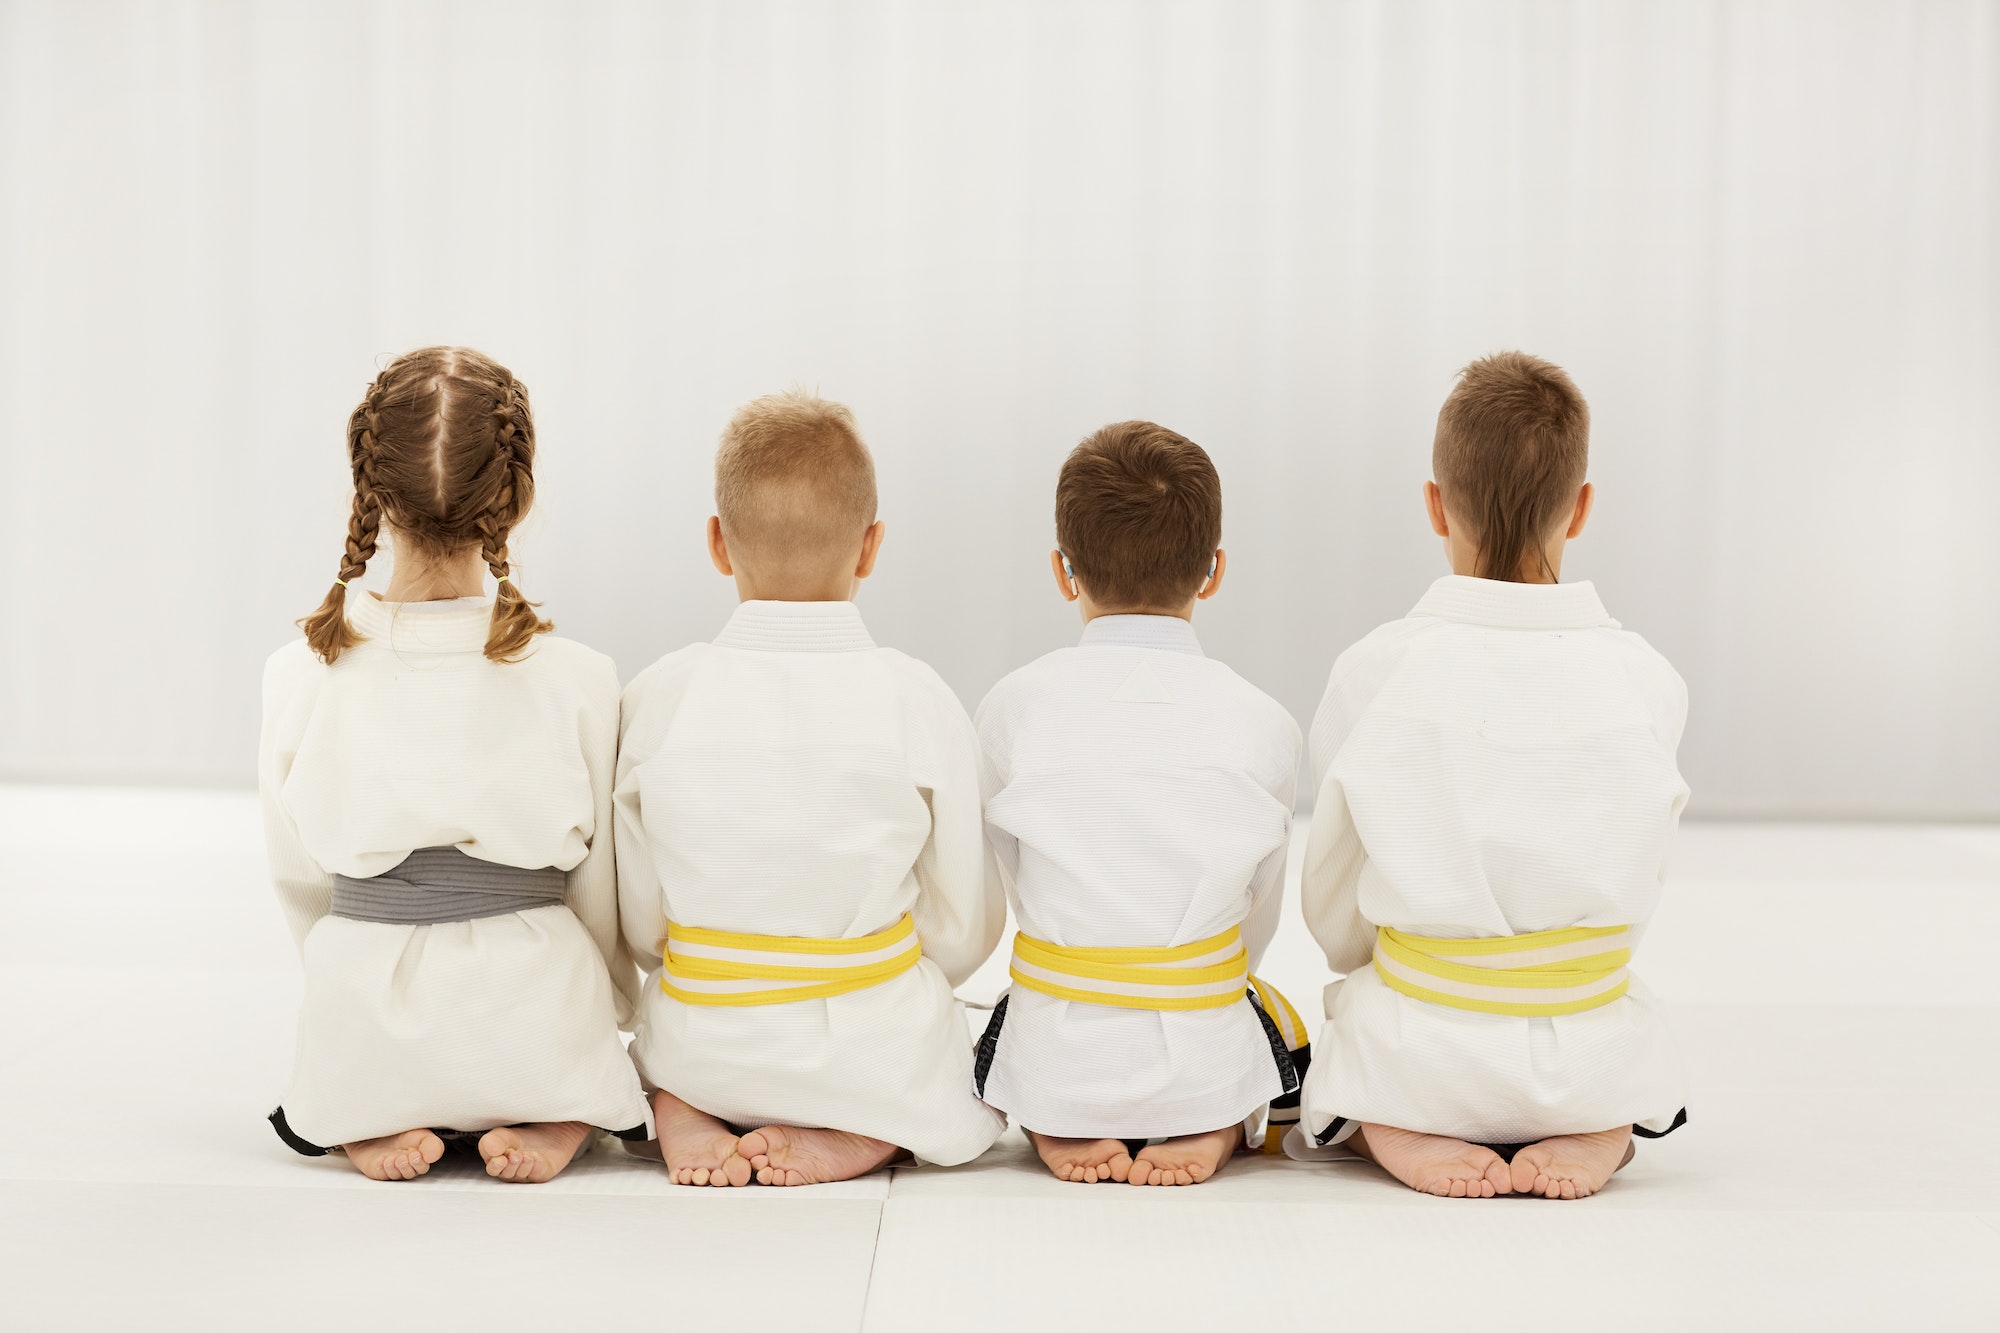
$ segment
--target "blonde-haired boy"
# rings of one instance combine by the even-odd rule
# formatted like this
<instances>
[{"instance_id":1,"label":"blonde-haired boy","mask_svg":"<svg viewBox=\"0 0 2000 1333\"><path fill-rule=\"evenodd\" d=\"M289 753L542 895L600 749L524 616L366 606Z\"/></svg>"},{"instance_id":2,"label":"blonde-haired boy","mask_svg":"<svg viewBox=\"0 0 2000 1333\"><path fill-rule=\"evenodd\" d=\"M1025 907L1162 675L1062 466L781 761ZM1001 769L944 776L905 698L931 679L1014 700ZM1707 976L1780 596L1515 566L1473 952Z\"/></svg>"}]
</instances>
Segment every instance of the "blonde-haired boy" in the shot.
<instances>
[{"instance_id":1,"label":"blonde-haired boy","mask_svg":"<svg viewBox=\"0 0 2000 1333\"><path fill-rule=\"evenodd\" d=\"M753 400L732 417L716 454L716 514L707 525L713 564L736 583L742 603L716 640L666 655L625 689L615 798L622 926L635 953L663 960L645 984L632 1055L654 1096L661 1154L678 1184L795 1185L853 1178L906 1153L946 1165L978 1156L1005 1125L974 1096L966 1019L951 991L993 950L1005 910L980 820L977 739L958 699L930 667L874 643L851 599L874 566L882 540L871 458L846 407L798 392Z\"/></svg>"}]
</instances>

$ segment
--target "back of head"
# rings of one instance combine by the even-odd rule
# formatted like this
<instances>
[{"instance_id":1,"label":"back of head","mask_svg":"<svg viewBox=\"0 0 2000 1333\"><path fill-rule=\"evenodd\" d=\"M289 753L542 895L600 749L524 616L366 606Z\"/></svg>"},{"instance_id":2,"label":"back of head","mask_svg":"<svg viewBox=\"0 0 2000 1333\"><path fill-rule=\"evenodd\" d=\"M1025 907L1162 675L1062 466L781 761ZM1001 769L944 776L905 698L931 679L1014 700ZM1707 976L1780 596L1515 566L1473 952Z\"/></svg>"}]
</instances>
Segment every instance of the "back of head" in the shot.
<instances>
[{"instance_id":1,"label":"back of head","mask_svg":"<svg viewBox=\"0 0 2000 1333\"><path fill-rule=\"evenodd\" d=\"M1058 543L1092 600L1104 609L1167 611L1183 606L1203 587L1220 543L1222 511L1219 477L1206 451L1185 437L1149 421L1128 421L1103 427L1077 446L1064 463L1058 481L1055 513Z\"/></svg>"},{"instance_id":2,"label":"back of head","mask_svg":"<svg viewBox=\"0 0 2000 1333\"><path fill-rule=\"evenodd\" d=\"M1433 450L1433 475L1451 515L1468 526L1479 551L1479 576L1491 579L1520 582L1543 558L1543 543L1569 516L1588 469L1589 412L1580 392L1561 367L1515 350L1481 358L1466 366L1439 413Z\"/></svg>"},{"instance_id":3,"label":"back of head","mask_svg":"<svg viewBox=\"0 0 2000 1333\"><path fill-rule=\"evenodd\" d=\"M477 351L453 347L426 347L397 358L379 373L349 418L348 449L354 485L353 507L338 579L317 611L300 622L310 646L328 664L360 640L344 616L345 585L365 572L384 520L395 530L401 548L420 556L443 557L475 546L499 584L485 654L496 662L517 659L534 635L553 627L538 617L511 580L507 546L510 532L532 506L534 435L526 388L508 370Z\"/></svg>"},{"instance_id":4,"label":"back of head","mask_svg":"<svg viewBox=\"0 0 2000 1333\"><path fill-rule=\"evenodd\" d=\"M731 555L779 586L794 581L810 581L854 558L878 511L874 463L849 410L841 404L796 390L755 399L738 409L724 429L715 460L715 505Z\"/></svg>"}]
</instances>

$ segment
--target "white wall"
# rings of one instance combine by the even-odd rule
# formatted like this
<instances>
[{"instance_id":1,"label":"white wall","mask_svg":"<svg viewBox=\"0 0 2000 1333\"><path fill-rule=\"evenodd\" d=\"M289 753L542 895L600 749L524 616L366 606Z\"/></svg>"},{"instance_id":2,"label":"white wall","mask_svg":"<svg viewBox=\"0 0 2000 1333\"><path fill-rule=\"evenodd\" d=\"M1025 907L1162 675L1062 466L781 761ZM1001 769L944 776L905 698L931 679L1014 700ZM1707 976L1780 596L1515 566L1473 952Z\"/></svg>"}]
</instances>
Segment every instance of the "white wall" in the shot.
<instances>
[{"instance_id":1,"label":"white wall","mask_svg":"<svg viewBox=\"0 0 2000 1333\"><path fill-rule=\"evenodd\" d=\"M1306 718L1337 650L1413 601L1442 563L1418 507L1434 413L1460 363L1514 345L1566 364L1593 402L1599 513L1568 567L1678 663L1694 691L1684 762L1703 812L2000 816L2000 573L2000 9L1981 3L1658 4L317 5L6 3L0 16L0 776L249 781L259 665L334 574L345 515L343 419L381 359L433 340L472 343L507 361L532 387L542 441L542 511L517 546L521 581L567 632L614 653L625 673L718 625L731 599L700 553L711 441L737 401L798 381L850 402L877 452L891 541L863 602L879 638L934 662L970 704L1004 671L1075 632L1045 573L1054 469L1074 440L1106 420L1149 415L1207 445L1225 478L1229 586L1197 619L1207 645Z\"/></svg>"}]
</instances>

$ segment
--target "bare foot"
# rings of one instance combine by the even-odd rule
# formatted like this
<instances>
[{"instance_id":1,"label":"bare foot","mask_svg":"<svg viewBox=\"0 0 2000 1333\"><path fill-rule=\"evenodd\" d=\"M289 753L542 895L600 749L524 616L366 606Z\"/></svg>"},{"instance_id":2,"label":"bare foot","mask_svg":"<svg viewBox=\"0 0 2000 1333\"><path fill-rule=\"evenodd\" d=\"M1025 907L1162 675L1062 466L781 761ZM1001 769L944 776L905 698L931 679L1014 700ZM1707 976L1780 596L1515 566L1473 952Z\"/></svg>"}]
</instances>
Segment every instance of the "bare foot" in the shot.
<instances>
[{"instance_id":1,"label":"bare foot","mask_svg":"<svg viewBox=\"0 0 2000 1333\"><path fill-rule=\"evenodd\" d=\"M490 1176L514 1183L543 1183L560 1173L585 1142L591 1130L585 1123L572 1121L494 1128L481 1137L477 1146Z\"/></svg>"},{"instance_id":2,"label":"bare foot","mask_svg":"<svg viewBox=\"0 0 2000 1333\"><path fill-rule=\"evenodd\" d=\"M1512 1192L1515 1187L1507 1164L1493 1150L1461 1140L1368 1123L1362 1125L1348 1143L1361 1155L1376 1162L1397 1179L1416 1190L1440 1197L1488 1198Z\"/></svg>"},{"instance_id":3,"label":"bare foot","mask_svg":"<svg viewBox=\"0 0 2000 1333\"><path fill-rule=\"evenodd\" d=\"M1135 1185L1186 1185L1202 1183L1212 1176L1243 1143L1242 1125L1238 1124L1206 1133L1175 1138L1142 1148L1132 1162L1128 1183Z\"/></svg>"},{"instance_id":4,"label":"bare foot","mask_svg":"<svg viewBox=\"0 0 2000 1333\"><path fill-rule=\"evenodd\" d=\"M1511 1165L1513 1190L1526 1194L1537 1194L1550 1199L1581 1199L1597 1191L1634 1155L1630 1125L1594 1133L1553 1137L1518 1150Z\"/></svg>"},{"instance_id":5,"label":"bare foot","mask_svg":"<svg viewBox=\"0 0 2000 1333\"><path fill-rule=\"evenodd\" d=\"M664 1090L654 1093L653 1104L659 1139L659 1152L676 1184L701 1186L728 1187L747 1185L751 1179L752 1165L740 1154L738 1137L724 1122L691 1106Z\"/></svg>"},{"instance_id":6,"label":"bare foot","mask_svg":"<svg viewBox=\"0 0 2000 1333\"><path fill-rule=\"evenodd\" d=\"M834 1130L771 1126L741 1136L737 1151L751 1163L760 1184L790 1186L838 1181L857 1177L884 1165L899 1152L895 1145L863 1135Z\"/></svg>"},{"instance_id":7,"label":"bare foot","mask_svg":"<svg viewBox=\"0 0 2000 1333\"><path fill-rule=\"evenodd\" d=\"M403 1133L343 1145L345 1153L356 1168L369 1178L380 1181L411 1180L426 1173L445 1151L442 1140L428 1129L414 1129Z\"/></svg>"},{"instance_id":8,"label":"bare foot","mask_svg":"<svg viewBox=\"0 0 2000 1333\"><path fill-rule=\"evenodd\" d=\"M1095 1183L1102 1180L1126 1181L1133 1163L1124 1143L1117 1139L1063 1138L1026 1131L1028 1138L1042 1159L1060 1180L1082 1183Z\"/></svg>"}]
</instances>

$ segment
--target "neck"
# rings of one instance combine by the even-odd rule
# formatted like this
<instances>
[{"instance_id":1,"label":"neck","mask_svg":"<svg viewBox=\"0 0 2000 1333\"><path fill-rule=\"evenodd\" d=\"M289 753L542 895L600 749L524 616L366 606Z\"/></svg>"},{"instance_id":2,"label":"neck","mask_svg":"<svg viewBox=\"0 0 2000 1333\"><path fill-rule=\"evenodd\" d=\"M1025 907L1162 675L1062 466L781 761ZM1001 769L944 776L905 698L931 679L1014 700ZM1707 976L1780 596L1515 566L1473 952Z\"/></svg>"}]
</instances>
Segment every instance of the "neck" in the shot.
<instances>
[{"instance_id":1,"label":"neck","mask_svg":"<svg viewBox=\"0 0 2000 1333\"><path fill-rule=\"evenodd\" d=\"M394 602L423 602L485 595L484 578L486 570L475 546L445 555L429 557L412 552L399 552L395 560L390 584L382 595L383 600Z\"/></svg>"},{"instance_id":2,"label":"neck","mask_svg":"<svg viewBox=\"0 0 2000 1333\"><path fill-rule=\"evenodd\" d=\"M1077 599L1078 608L1085 625L1101 616L1126 615L1169 616L1191 622L1197 600L1191 597L1184 606L1177 607L1134 607L1100 606L1092 601L1086 593L1081 593Z\"/></svg>"},{"instance_id":3,"label":"neck","mask_svg":"<svg viewBox=\"0 0 2000 1333\"><path fill-rule=\"evenodd\" d=\"M791 602L835 602L852 600L859 587L859 581L851 573L796 577L763 578L739 565L731 572L741 601L761 600Z\"/></svg>"},{"instance_id":4,"label":"neck","mask_svg":"<svg viewBox=\"0 0 2000 1333\"><path fill-rule=\"evenodd\" d=\"M1533 584L1553 584L1559 582L1565 542L1559 538L1525 560L1512 581ZM1481 559L1477 547L1457 539L1455 532L1446 542L1449 565L1454 576L1490 577L1480 573Z\"/></svg>"}]
</instances>

